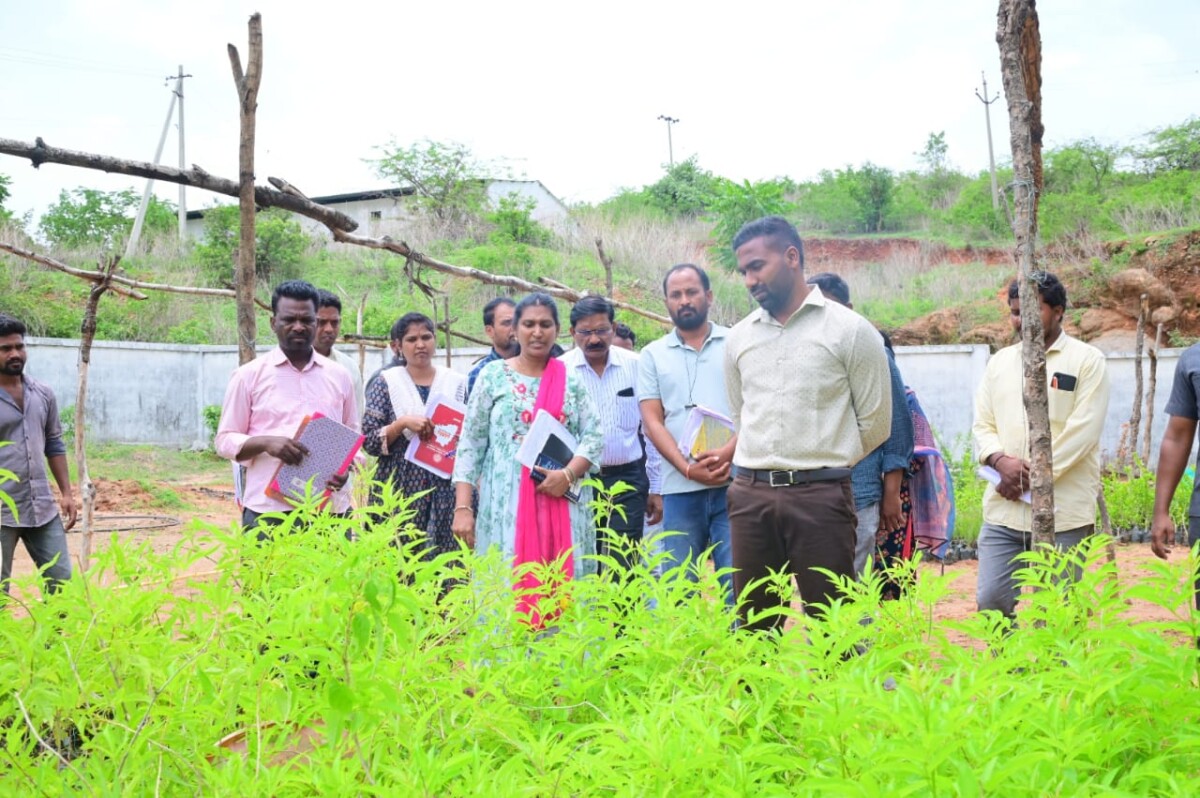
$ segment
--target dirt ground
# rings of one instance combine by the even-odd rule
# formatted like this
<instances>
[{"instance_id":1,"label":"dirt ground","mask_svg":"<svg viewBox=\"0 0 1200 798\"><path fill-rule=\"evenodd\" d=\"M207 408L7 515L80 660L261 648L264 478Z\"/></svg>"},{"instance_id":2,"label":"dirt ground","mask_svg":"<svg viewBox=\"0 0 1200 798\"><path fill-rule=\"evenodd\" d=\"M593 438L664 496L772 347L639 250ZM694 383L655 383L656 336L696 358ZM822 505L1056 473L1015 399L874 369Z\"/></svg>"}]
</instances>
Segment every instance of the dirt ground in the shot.
<instances>
[{"instance_id":1,"label":"dirt ground","mask_svg":"<svg viewBox=\"0 0 1200 798\"><path fill-rule=\"evenodd\" d=\"M182 501L186 509L164 511L138 482L97 480L95 551L100 551L118 536L129 541L148 541L155 552L171 552L181 541L198 535L198 521L224 526L237 522L239 515L229 485L206 480L165 483ZM935 608L935 618L942 620L966 618L975 611L977 563L971 559L944 566L945 573L953 577L950 594ZM1147 544L1119 545L1116 550L1121 584L1130 584L1146 573L1146 563L1155 559ZM1165 621L1171 618L1165 609L1136 600L1130 606L1127 614L1131 621ZM26 576L34 570L32 563L23 547L18 545L14 560L14 577ZM73 561L77 566L84 536L73 531L67 536ZM199 575L212 566L201 561L192 566L190 573ZM922 568L929 573L939 573L943 567L940 563L928 563ZM1182 557L1185 552L1178 550L1171 556ZM21 592L14 587L14 594L20 596Z\"/></svg>"}]
</instances>

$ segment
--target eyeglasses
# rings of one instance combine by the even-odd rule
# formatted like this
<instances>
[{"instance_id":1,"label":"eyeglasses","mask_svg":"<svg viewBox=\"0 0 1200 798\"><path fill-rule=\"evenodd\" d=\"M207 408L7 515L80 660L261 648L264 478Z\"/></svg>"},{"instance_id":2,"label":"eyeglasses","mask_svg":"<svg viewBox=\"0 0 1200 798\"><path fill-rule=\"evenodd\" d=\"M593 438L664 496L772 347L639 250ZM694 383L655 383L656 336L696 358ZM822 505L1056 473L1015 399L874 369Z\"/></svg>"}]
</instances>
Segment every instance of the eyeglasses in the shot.
<instances>
[{"instance_id":1,"label":"eyeglasses","mask_svg":"<svg viewBox=\"0 0 1200 798\"><path fill-rule=\"evenodd\" d=\"M603 328L589 329L580 328L573 331L575 335L582 338L591 338L593 335L601 338L606 337L614 332L613 327L601 327Z\"/></svg>"}]
</instances>

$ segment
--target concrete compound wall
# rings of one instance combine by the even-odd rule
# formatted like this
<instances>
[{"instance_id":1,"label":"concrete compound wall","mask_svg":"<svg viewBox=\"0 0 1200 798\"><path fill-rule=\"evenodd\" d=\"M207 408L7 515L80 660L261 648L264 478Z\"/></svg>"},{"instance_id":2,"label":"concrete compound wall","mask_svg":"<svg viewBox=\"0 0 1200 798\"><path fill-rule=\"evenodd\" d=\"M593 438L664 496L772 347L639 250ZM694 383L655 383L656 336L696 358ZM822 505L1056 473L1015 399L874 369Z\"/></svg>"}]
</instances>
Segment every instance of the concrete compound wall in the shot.
<instances>
[{"instance_id":1,"label":"concrete compound wall","mask_svg":"<svg viewBox=\"0 0 1200 798\"><path fill-rule=\"evenodd\" d=\"M207 445L202 408L222 402L229 376L238 364L235 346L198 346L98 341L93 346L89 372L88 431L90 440L196 447ZM973 411L973 396L990 356L985 345L897 347L897 361L905 381L915 391L942 443L957 451L969 445ZM28 373L52 386L62 408L74 405L77 388L78 341L28 337ZM1134 389L1133 354L1109 354L1111 400L1101 448L1109 458L1117 451L1122 424L1128 421ZM1183 350L1165 350L1160 354L1152 436L1152 463L1157 458L1157 447L1166 423L1164 409L1170 390L1175 366ZM465 372L489 350L480 346L454 350L452 367ZM391 357L388 350L367 348L365 372L367 377ZM342 350L356 356L357 347L343 345ZM1148 375L1148 360L1143 358L1143 373Z\"/></svg>"}]
</instances>

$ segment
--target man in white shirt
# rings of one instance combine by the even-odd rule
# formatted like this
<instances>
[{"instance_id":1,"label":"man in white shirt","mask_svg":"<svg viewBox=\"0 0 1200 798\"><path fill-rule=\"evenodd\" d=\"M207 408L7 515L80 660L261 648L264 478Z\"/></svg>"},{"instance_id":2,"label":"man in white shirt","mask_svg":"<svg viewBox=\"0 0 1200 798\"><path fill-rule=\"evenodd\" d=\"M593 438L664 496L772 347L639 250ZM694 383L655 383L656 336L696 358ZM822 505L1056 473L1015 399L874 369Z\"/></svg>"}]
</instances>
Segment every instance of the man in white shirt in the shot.
<instances>
[{"instance_id":1,"label":"man in white shirt","mask_svg":"<svg viewBox=\"0 0 1200 798\"><path fill-rule=\"evenodd\" d=\"M352 380L357 411L360 421L365 409L365 393L362 373L356 360L352 357L335 349L334 346L340 334L341 316L342 307L340 299L333 293L323 289L318 289L319 303L317 318L318 322L316 338L313 347L320 354L335 361L349 372Z\"/></svg>"},{"instance_id":2,"label":"man in white shirt","mask_svg":"<svg viewBox=\"0 0 1200 798\"><path fill-rule=\"evenodd\" d=\"M585 386L599 410L604 439L599 478L607 490L620 481L632 488L610 498L621 509L599 520L598 553L613 557L624 571L629 565L628 554L632 544L641 541L645 522L657 523L663 515L658 452L648 445L644 454L637 392L639 356L614 345L614 306L601 296L586 296L573 306L570 317L571 331L576 347L562 356L563 362ZM612 540L617 535L624 541Z\"/></svg>"}]
</instances>

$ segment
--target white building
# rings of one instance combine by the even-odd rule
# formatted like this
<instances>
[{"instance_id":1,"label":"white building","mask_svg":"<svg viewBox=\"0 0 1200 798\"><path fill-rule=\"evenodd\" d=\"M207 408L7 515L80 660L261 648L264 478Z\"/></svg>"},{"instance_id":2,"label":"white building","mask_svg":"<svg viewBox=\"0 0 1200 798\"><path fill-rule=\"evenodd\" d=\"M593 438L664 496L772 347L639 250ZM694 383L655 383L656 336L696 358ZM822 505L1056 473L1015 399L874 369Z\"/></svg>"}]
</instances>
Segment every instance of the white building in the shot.
<instances>
[{"instance_id":1,"label":"white building","mask_svg":"<svg viewBox=\"0 0 1200 798\"><path fill-rule=\"evenodd\" d=\"M359 226L355 233L374 237L381 234L381 230L390 229L389 223L406 220L411 215L409 197L416 193L412 187L399 188L386 188L324 196L312 197L313 202L335 209L354 219ZM568 220L568 208L538 180L490 180L487 184L487 197L494 208L502 198L511 195L534 201L530 216L538 223L553 229L560 227ZM195 240L204 237L204 209L188 211L186 227L188 235ZM330 237L327 228L312 219L297 215L295 217L309 233Z\"/></svg>"}]
</instances>

